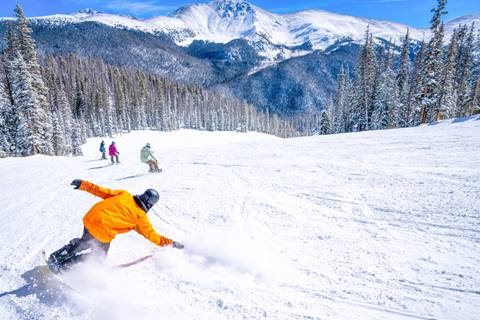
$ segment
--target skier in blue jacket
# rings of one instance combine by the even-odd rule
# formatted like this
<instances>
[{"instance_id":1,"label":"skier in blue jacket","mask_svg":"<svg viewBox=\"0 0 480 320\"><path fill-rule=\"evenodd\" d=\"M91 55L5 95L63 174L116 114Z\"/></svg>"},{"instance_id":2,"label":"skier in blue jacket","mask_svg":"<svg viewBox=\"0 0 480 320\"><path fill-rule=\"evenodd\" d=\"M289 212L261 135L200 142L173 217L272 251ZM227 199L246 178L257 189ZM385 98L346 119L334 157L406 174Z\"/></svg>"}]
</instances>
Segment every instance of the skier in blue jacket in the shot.
<instances>
[{"instance_id":1,"label":"skier in blue jacket","mask_svg":"<svg viewBox=\"0 0 480 320\"><path fill-rule=\"evenodd\" d=\"M106 161L107 157L106 159L106 152L105 143L102 139L99 150L102 154L102 159L101 157L102 161L104 158Z\"/></svg>"}]
</instances>

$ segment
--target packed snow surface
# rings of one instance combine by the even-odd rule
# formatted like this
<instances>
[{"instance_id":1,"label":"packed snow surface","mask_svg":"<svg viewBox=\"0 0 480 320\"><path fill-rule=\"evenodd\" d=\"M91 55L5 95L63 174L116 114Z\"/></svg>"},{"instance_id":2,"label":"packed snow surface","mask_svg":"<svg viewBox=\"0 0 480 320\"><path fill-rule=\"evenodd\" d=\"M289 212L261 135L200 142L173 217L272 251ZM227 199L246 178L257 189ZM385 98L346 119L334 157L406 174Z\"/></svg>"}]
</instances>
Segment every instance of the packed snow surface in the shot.
<instances>
[{"instance_id":1,"label":"packed snow surface","mask_svg":"<svg viewBox=\"0 0 480 320\"><path fill-rule=\"evenodd\" d=\"M480 118L476 117L414 128L290 139L286 140L260 134L183 131L165 133L150 131L133 132L115 138L120 154L121 165L111 165L99 159L99 139L91 139L83 148L84 156L76 158L40 156L0 159L0 215L0 319L457 319L477 319L480 312ZM161 200L148 215L157 231L187 245L185 250L156 247L134 232L121 235L114 240L104 266L85 264L61 276L62 285L55 279L43 279L39 269L44 263L40 253L45 248L49 253L82 233L82 215L99 199L85 192L72 189L68 184L75 178L82 178L106 187L124 189L136 194L152 186L160 192ZM151 143L164 170L161 174L147 174L147 166L139 162L139 150L147 142ZM117 264L129 262L153 253L153 258L124 269L112 268Z\"/></svg>"}]
</instances>

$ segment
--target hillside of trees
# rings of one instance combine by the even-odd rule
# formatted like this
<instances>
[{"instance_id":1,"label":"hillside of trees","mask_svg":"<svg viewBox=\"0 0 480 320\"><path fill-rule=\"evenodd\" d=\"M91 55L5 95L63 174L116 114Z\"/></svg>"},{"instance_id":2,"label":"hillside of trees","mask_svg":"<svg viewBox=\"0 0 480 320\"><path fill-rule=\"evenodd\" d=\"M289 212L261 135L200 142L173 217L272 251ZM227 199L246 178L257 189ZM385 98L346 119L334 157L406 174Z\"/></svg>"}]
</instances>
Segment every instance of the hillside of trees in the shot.
<instances>
[{"instance_id":1,"label":"hillside of trees","mask_svg":"<svg viewBox=\"0 0 480 320\"><path fill-rule=\"evenodd\" d=\"M56 155L81 155L81 146L91 136L111 136L132 130L153 129L168 131L183 128L205 130L258 131L285 137L300 135L289 122L274 115L258 111L250 105L217 92L208 91L198 86L181 84L160 76L136 70L109 65L100 60L82 59L74 55L62 56L37 56L35 43L21 7L17 6L15 23L10 23L6 35L7 46L0 58L0 156L25 156L37 154Z\"/></svg>"},{"instance_id":2,"label":"hillside of trees","mask_svg":"<svg viewBox=\"0 0 480 320\"><path fill-rule=\"evenodd\" d=\"M474 26L460 26L449 39L445 39L442 17L445 13L446 0L439 0L431 21L432 37L420 45L413 60L411 54L413 45L407 33L400 47L387 42L377 46L374 42L374 36L367 30L354 70L344 68L338 73L336 94L328 99L327 107L323 111L311 110L306 113L282 117L271 111L278 109L273 105L261 110L231 96L220 89L208 90L198 85L180 83L165 77L136 69L107 64L103 60L82 58L73 54L37 56L36 45L21 7L15 8L16 20L10 21L6 34L6 48L0 55L0 157L41 154L52 155L80 155L82 145L88 137L117 135L134 130L150 129L166 131L188 128L200 130L257 131L284 137L318 134L329 134L413 126L454 117L462 117L480 113L480 83L479 60L480 35L474 33Z\"/></svg>"},{"instance_id":3,"label":"hillside of trees","mask_svg":"<svg viewBox=\"0 0 480 320\"><path fill-rule=\"evenodd\" d=\"M432 36L428 42L421 43L413 65L409 62L409 50L411 43L408 32L401 47L401 55L395 55L393 46L388 43L384 46L375 48L372 35L367 29L364 43L361 50L352 77L348 69L339 72L336 96L331 98L327 109L317 116L318 125L312 127L322 134L337 133L414 126L454 117L462 117L480 113L480 82L479 63L473 49L480 47L480 35L474 34L475 26L459 26L449 40L449 45L445 46L444 26L441 19L445 12L446 0L438 0L438 6L432 12L431 28Z\"/></svg>"}]
</instances>

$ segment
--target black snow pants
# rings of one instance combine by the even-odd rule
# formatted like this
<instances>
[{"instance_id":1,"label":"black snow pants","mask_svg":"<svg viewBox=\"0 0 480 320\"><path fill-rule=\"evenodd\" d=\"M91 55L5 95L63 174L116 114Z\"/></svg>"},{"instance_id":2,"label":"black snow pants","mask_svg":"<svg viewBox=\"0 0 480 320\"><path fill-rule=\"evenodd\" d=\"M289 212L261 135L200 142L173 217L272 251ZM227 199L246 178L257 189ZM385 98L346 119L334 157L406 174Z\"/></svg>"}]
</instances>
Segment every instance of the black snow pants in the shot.
<instances>
[{"instance_id":1,"label":"black snow pants","mask_svg":"<svg viewBox=\"0 0 480 320\"><path fill-rule=\"evenodd\" d=\"M79 262L85 261L87 259L93 258L99 260L104 260L106 257L111 243L102 243L93 237L85 227L81 238L73 238L68 244L51 254L48 260L49 267L54 272L59 272L67 269Z\"/></svg>"}]
</instances>

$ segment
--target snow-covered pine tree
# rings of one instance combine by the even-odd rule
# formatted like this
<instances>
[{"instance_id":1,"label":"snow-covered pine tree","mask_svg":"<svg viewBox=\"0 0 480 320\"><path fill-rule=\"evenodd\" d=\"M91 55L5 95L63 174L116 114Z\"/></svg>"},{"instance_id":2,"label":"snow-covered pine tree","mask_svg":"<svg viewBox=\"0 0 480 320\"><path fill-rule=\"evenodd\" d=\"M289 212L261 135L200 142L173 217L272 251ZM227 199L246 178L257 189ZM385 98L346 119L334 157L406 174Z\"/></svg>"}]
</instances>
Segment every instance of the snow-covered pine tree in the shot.
<instances>
[{"instance_id":1,"label":"snow-covered pine tree","mask_svg":"<svg viewBox=\"0 0 480 320\"><path fill-rule=\"evenodd\" d=\"M11 133L12 129L11 127L12 111L9 88L7 87L6 76L4 70L2 61L3 57L0 56L0 158L9 156L12 143L12 135Z\"/></svg>"},{"instance_id":2,"label":"snow-covered pine tree","mask_svg":"<svg viewBox=\"0 0 480 320\"><path fill-rule=\"evenodd\" d=\"M17 38L18 40L16 49L22 57L31 80L31 85L36 96L36 100L43 112L37 112L34 116L39 118L35 120L38 126L40 123L42 126L39 133L44 141L41 146L36 146L39 148L36 153L53 154L52 135L51 110L48 100L48 90L43 81L42 76L37 58L36 48L36 44L34 40L31 36L32 31L27 25L27 20L21 7L17 4L16 9L15 7ZM32 120L27 118L27 122Z\"/></svg>"},{"instance_id":3,"label":"snow-covered pine tree","mask_svg":"<svg viewBox=\"0 0 480 320\"><path fill-rule=\"evenodd\" d=\"M60 114L64 130L64 138L65 144L64 155L72 155L73 151L73 145L72 141L73 129L76 125L72 114L72 110L63 88L59 82L56 92L56 104Z\"/></svg>"},{"instance_id":4,"label":"snow-covered pine tree","mask_svg":"<svg viewBox=\"0 0 480 320\"><path fill-rule=\"evenodd\" d=\"M72 97L74 107L73 111L76 121L78 121L80 130L80 140L82 144L86 142L89 135L88 128L86 121L87 110L86 99L85 97L86 95L83 81L80 76L78 72L75 72L75 76L72 80L73 83L71 84L72 90L70 93ZM73 55L69 57L70 59L70 63L77 65Z\"/></svg>"},{"instance_id":5,"label":"snow-covered pine tree","mask_svg":"<svg viewBox=\"0 0 480 320\"><path fill-rule=\"evenodd\" d=\"M117 133L116 119L117 119L115 112L114 98L110 91L107 91L106 100L104 126L106 135L110 137L114 137L112 136Z\"/></svg>"},{"instance_id":6,"label":"snow-covered pine tree","mask_svg":"<svg viewBox=\"0 0 480 320\"><path fill-rule=\"evenodd\" d=\"M420 114L422 109L421 102L422 97L420 93L421 88L420 87L423 82L424 84L423 76L424 78L424 62L425 56L426 44L423 40L417 53L414 66L407 104L408 124L410 126L416 126L420 124Z\"/></svg>"},{"instance_id":7,"label":"snow-covered pine tree","mask_svg":"<svg viewBox=\"0 0 480 320\"><path fill-rule=\"evenodd\" d=\"M36 93L32 85L32 78L28 70L25 62L19 52L13 52L9 58L9 69L7 75L9 80L12 93L13 107L13 111L15 122L15 134L14 139L15 149L14 156L27 156L42 153L46 148L43 133L43 123L41 120L45 118L44 111L39 105Z\"/></svg>"},{"instance_id":8,"label":"snow-covered pine tree","mask_svg":"<svg viewBox=\"0 0 480 320\"><path fill-rule=\"evenodd\" d=\"M457 94L456 109L452 116L462 117L468 115L472 97L473 69L473 52L472 52L474 45L474 24L470 28L467 26L461 26L458 32L458 55L456 62L454 80L453 80Z\"/></svg>"},{"instance_id":9,"label":"snow-covered pine tree","mask_svg":"<svg viewBox=\"0 0 480 320\"><path fill-rule=\"evenodd\" d=\"M75 156L82 156L83 154L81 148L80 129L78 122L75 122L73 127L72 130L72 155Z\"/></svg>"},{"instance_id":10,"label":"snow-covered pine tree","mask_svg":"<svg viewBox=\"0 0 480 320\"><path fill-rule=\"evenodd\" d=\"M442 77L441 79L439 97L437 105L433 112L434 112L433 119L436 121L448 118L454 115L456 110L457 92L454 82L454 76L459 44L458 45L459 37L458 30L455 30L451 38L448 49L446 61L443 65Z\"/></svg>"},{"instance_id":11,"label":"snow-covered pine tree","mask_svg":"<svg viewBox=\"0 0 480 320\"><path fill-rule=\"evenodd\" d=\"M343 109L342 114L340 125L342 132L352 132L354 127L353 117L356 95L355 93L354 82L348 75L345 82L345 87L344 91L345 97L345 101ZM349 74L347 70L347 75Z\"/></svg>"},{"instance_id":12,"label":"snow-covered pine tree","mask_svg":"<svg viewBox=\"0 0 480 320\"><path fill-rule=\"evenodd\" d=\"M398 72L396 76L396 84L397 104L395 107L396 112L395 116L396 120L396 127L406 127L408 122L408 105L410 82L410 65L409 58L410 44L410 40L409 29L407 29L407 32L403 41Z\"/></svg>"},{"instance_id":13,"label":"snow-covered pine tree","mask_svg":"<svg viewBox=\"0 0 480 320\"><path fill-rule=\"evenodd\" d=\"M11 94L12 108L11 116L12 138L13 146L14 150L13 155L20 156L26 156L40 153L49 154L54 151L51 141L51 133L46 135L45 128L45 124L48 117L45 110L40 105L37 93L33 85L34 80L21 53L18 33L10 23L6 33L7 48L5 51L5 60L6 74Z\"/></svg>"},{"instance_id":14,"label":"snow-covered pine tree","mask_svg":"<svg viewBox=\"0 0 480 320\"><path fill-rule=\"evenodd\" d=\"M420 107L420 123L430 122L434 120L434 114L439 102L440 94L440 88L443 51L444 27L441 19L443 15L447 13L445 10L447 0L437 0L438 2L436 8L431 10L434 14L431 21L431 30L433 35L426 48L425 57L423 63L421 82L417 96L417 102Z\"/></svg>"},{"instance_id":15,"label":"snow-covered pine tree","mask_svg":"<svg viewBox=\"0 0 480 320\"><path fill-rule=\"evenodd\" d=\"M265 132L268 133L270 132L271 124L270 109L267 107L265 115Z\"/></svg>"},{"instance_id":16,"label":"snow-covered pine tree","mask_svg":"<svg viewBox=\"0 0 480 320\"><path fill-rule=\"evenodd\" d=\"M397 120L396 116L399 112L397 108L399 106L395 78L395 74L393 70L393 64L394 54L391 46L387 46L386 50L381 60L379 58L376 69L376 74L378 78L376 82L375 82L377 89L373 91L377 92L376 96L372 97L373 109L373 113L377 113L375 117L372 116L372 124L369 128L381 129L397 127Z\"/></svg>"},{"instance_id":17,"label":"snow-covered pine tree","mask_svg":"<svg viewBox=\"0 0 480 320\"><path fill-rule=\"evenodd\" d=\"M477 78L475 87L474 88L471 102L469 110L469 114L473 115L476 114L480 114L480 74Z\"/></svg>"},{"instance_id":18,"label":"snow-covered pine tree","mask_svg":"<svg viewBox=\"0 0 480 320\"><path fill-rule=\"evenodd\" d=\"M343 66L343 64L337 77L337 86L334 112L332 124L332 128L333 132L337 133L341 133L345 131L345 126L342 120L344 115L347 95L346 88L345 84L348 76Z\"/></svg>"},{"instance_id":19,"label":"snow-covered pine tree","mask_svg":"<svg viewBox=\"0 0 480 320\"><path fill-rule=\"evenodd\" d=\"M240 123L241 132L247 132L248 130L250 120L249 117L249 107L246 101L243 101L242 106L241 113L241 125Z\"/></svg>"},{"instance_id":20,"label":"snow-covered pine tree","mask_svg":"<svg viewBox=\"0 0 480 320\"><path fill-rule=\"evenodd\" d=\"M375 77L373 85L372 94L372 107L373 109L369 126L369 129L377 130L380 129L384 129L388 127L390 120L389 116L390 114L388 105L386 99L387 94L390 90L387 86L386 79L387 81L387 73L385 70L388 68L389 60L385 52L385 48L379 48L381 49L378 57L375 72Z\"/></svg>"},{"instance_id":21,"label":"snow-covered pine tree","mask_svg":"<svg viewBox=\"0 0 480 320\"><path fill-rule=\"evenodd\" d=\"M326 109L329 120L329 134L335 132L335 125L336 109L334 101L331 95L328 99L327 101L327 105ZM306 120L308 119L303 120L308 124L311 122ZM310 133L311 134L314 132Z\"/></svg>"},{"instance_id":22,"label":"snow-covered pine tree","mask_svg":"<svg viewBox=\"0 0 480 320\"><path fill-rule=\"evenodd\" d=\"M319 134L324 135L331 134L332 132L331 128L331 124L328 110L322 110L320 117L319 130Z\"/></svg>"},{"instance_id":23,"label":"snow-covered pine tree","mask_svg":"<svg viewBox=\"0 0 480 320\"><path fill-rule=\"evenodd\" d=\"M55 110L52 115L53 137L53 146L55 151L55 155L60 156L62 156L66 154L65 149L65 134L63 126L61 124L61 116L59 111Z\"/></svg>"},{"instance_id":24,"label":"snow-covered pine tree","mask_svg":"<svg viewBox=\"0 0 480 320\"><path fill-rule=\"evenodd\" d=\"M353 113L352 118L354 126L354 131L360 131L367 130L369 126L371 113L372 113L372 105L371 96L373 88L373 84L375 79L375 69L376 59L373 44L373 37L368 27L365 34L365 41L363 45L356 65L355 76L355 98L353 108Z\"/></svg>"}]
</instances>

